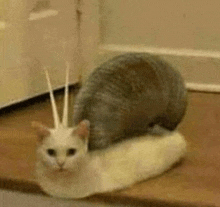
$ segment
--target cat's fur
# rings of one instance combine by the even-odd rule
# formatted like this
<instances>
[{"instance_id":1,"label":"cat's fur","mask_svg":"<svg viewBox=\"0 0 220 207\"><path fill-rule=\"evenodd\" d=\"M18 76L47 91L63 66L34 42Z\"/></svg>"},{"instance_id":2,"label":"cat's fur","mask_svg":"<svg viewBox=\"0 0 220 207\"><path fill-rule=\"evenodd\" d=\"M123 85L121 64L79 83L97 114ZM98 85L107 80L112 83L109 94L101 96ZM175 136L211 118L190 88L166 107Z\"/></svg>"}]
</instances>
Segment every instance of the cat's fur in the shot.
<instances>
[{"instance_id":1,"label":"cat's fur","mask_svg":"<svg viewBox=\"0 0 220 207\"><path fill-rule=\"evenodd\" d=\"M99 193L122 189L135 183L160 174L167 170L184 155L186 148L186 143L182 135L177 132L162 132L161 134L147 135L124 141L111 146L106 149L92 151L88 152L89 132L89 121L82 121L76 128L70 128L60 127L56 130L47 128L37 124L34 126L37 128L39 139L37 150L37 161L36 170L37 180L42 189L47 193L53 196L65 198L80 198ZM56 154L50 155L48 154L48 149L54 149ZM75 153L71 155L68 153L70 149L76 149Z\"/></svg>"},{"instance_id":2,"label":"cat's fur","mask_svg":"<svg viewBox=\"0 0 220 207\"><path fill-rule=\"evenodd\" d=\"M83 86L78 95L75 103L73 120L75 125L79 124L82 120L86 119L90 121L91 125L91 131L89 143L89 150L93 150L107 147L115 142L132 137L142 135L148 133L152 126L156 124L168 129L169 130L174 130L183 118L187 103L186 89L182 78L179 72L173 69L168 63L156 56L143 53L128 53L114 58L104 63L93 71Z\"/></svg>"}]
</instances>

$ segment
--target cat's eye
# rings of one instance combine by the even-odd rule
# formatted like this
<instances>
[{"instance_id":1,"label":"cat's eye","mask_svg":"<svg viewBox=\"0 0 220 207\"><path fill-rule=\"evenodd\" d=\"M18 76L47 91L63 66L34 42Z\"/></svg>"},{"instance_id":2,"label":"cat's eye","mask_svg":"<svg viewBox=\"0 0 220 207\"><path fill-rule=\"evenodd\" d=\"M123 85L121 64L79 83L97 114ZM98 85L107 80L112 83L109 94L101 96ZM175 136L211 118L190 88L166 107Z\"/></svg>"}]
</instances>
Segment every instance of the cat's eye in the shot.
<instances>
[{"instance_id":1,"label":"cat's eye","mask_svg":"<svg viewBox=\"0 0 220 207\"><path fill-rule=\"evenodd\" d=\"M53 149L48 149L47 152L50 156L55 156L56 155L56 151Z\"/></svg>"},{"instance_id":2,"label":"cat's eye","mask_svg":"<svg viewBox=\"0 0 220 207\"><path fill-rule=\"evenodd\" d=\"M72 156L76 154L76 149L72 148L71 148L67 150L67 156Z\"/></svg>"}]
</instances>

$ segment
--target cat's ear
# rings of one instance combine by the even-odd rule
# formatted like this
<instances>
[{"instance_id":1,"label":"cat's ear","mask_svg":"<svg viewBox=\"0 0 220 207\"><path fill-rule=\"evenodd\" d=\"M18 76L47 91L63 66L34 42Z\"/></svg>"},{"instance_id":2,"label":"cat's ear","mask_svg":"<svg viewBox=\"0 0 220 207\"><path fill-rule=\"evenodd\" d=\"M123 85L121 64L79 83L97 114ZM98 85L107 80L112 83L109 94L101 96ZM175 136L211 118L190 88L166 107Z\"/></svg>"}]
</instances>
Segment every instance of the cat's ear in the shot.
<instances>
[{"instance_id":1,"label":"cat's ear","mask_svg":"<svg viewBox=\"0 0 220 207\"><path fill-rule=\"evenodd\" d=\"M38 122L34 122L36 121L32 122L32 127L36 130L38 138L38 141L41 142L42 142L42 140L46 137L50 135L50 131L49 128Z\"/></svg>"},{"instance_id":2,"label":"cat's ear","mask_svg":"<svg viewBox=\"0 0 220 207\"><path fill-rule=\"evenodd\" d=\"M89 136L90 128L90 122L88 120L84 120L80 122L77 127L75 131L74 132L75 134L79 136L79 137L87 140Z\"/></svg>"}]
</instances>

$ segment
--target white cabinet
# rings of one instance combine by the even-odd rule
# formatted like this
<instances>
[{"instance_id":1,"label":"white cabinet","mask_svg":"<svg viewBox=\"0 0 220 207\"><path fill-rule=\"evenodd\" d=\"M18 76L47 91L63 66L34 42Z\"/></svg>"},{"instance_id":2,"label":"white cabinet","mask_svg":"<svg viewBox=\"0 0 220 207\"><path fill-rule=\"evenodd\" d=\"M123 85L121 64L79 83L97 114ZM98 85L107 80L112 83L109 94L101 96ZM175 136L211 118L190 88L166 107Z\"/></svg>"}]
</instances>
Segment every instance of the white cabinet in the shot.
<instances>
[{"instance_id":1,"label":"white cabinet","mask_svg":"<svg viewBox=\"0 0 220 207\"><path fill-rule=\"evenodd\" d=\"M78 51L77 20L76 9L77 5L75 1L63 0L62 1L56 0L51 1L47 0L9 0L1 2L0 24L1 22L0 37L1 50L0 59L0 107L22 100L29 98L47 91L46 81L43 70L44 66L48 67L54 88L61 87L65 81L65 61L69 61L71 65L70 81L73 83L78 81L80 72L80 64L77 58Z\"/></svg>"}]
</instances>

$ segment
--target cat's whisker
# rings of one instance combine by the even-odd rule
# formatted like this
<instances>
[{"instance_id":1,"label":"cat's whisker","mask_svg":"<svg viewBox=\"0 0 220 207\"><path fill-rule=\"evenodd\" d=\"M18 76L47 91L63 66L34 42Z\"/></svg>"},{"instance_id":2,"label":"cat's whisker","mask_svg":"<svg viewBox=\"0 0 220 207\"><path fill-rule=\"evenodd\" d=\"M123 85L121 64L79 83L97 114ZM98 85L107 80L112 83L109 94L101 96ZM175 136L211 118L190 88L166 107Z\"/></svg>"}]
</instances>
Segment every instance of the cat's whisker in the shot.
<instances>
[{"instance_id":1,"label":"cat's whisker","mask_svg":"<svg viewBox=\"0 0 220 207\"><path fill-rule=\"evenodd\" d=\"M68 86L69 82L69 66L70 68L69 62L66 62L66 76L65 91L64 102L63 115L62 124L64 127L68 127L68 104L69 88Z\"/></svg>"},{"instance_id":2,"label":"cat's whisker","mask_svg":"<svg viewBox=\"0 0 220 207\"><path fill-rule=\"evenodd\" d=\"M45 68L44 68L46 76L48 86L50 95L50 99L52 107L53 116L54 120L54 127L57 129L59 127L60 123L59 115L58 114L57 107L55 101L54 95L52 91L52 88L48 72L49 71Z\"/></svg>"}]
</instances>

